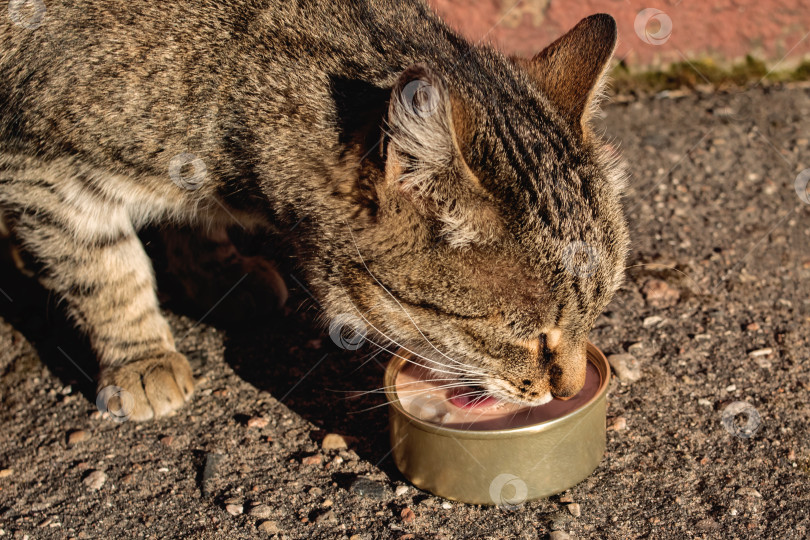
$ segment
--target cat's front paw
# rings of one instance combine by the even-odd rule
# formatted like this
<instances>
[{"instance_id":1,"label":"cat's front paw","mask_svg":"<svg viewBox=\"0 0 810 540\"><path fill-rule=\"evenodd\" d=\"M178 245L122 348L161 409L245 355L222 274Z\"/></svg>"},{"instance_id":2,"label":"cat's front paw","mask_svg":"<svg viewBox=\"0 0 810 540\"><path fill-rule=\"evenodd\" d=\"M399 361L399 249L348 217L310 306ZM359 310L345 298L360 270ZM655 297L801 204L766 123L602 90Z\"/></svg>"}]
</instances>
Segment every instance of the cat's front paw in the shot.
<instances>
[{"instance_id":1,"label":"cat's front paw","mask_svg":"<svg viewBox=\"0 0 810 540\"><path fill-rule=\"evenodd\" d=\"M103 368L99 380L99 392L97 400L99 407L109 413L112 418L118 421L130 420L143 421L168 415L182 406L190 398L194 388L193 375L187 359L181 354L171 350L153 357L120 365Z\"/></svg>"}]
</instances>

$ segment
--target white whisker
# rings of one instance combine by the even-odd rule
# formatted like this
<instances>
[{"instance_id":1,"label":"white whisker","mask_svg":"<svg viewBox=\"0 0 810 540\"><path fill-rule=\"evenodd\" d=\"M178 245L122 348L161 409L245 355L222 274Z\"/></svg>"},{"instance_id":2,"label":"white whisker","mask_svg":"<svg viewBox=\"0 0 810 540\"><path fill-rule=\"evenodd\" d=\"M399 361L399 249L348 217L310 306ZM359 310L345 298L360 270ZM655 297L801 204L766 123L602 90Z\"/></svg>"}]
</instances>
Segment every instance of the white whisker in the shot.
<instances>
[{"instance_id":1,"label":"white whisker","mask_svg":"<svg viewBox=\"0 0 810 540\"><path fill-rule=\"evenodd\" d=\"M485 374L481 372L454 366L450 366L419 354L393 339L378 328L363 314L350 298L344 287L344 291L348 300L352 305L363 320L368 325L376 332L384 338L399 348L416 357L445 368L444 370L430 367L433 371L449 374L461 375L484 376ZM373 345L399 358L418 366L425 367L408 358L400 355L377 343L366 336L366 339Z\"/></svg>"},{"instance_id":2,"label":"white whisker","mask_svg":"<svg viewBox=\"0 0 810 540\"><path fill-rule=\"evenodd\" d=\"M440 350L429 340L418 326L414 320L401 303L377 278L370 270L362 256L355 238L350 227L346 224L348 230L350 234L361 262L368 273L375 281L397 304L409 319L413 325L428 345L445 358L463 367L473 367L452 358Z\"/></svg>"}]
</instances>

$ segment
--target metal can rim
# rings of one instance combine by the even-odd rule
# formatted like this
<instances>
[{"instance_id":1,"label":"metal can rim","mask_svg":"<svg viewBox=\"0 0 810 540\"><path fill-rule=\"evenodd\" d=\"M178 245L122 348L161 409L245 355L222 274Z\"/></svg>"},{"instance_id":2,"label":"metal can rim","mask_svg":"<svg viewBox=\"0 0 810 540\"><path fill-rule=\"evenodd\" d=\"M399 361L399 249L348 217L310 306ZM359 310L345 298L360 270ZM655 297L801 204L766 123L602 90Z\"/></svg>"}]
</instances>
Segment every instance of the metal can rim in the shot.
<instances>
[{"instance_id":1,"label":"metal can rim","mask_svg":"<svg viewBox=\"0 0 810 540\"><path fill-rule=\"evenodd\" d=\"M390 407L392 407L411 424L424 431L458 438L473 439L508 438L539 433L553 428L585 414L597 404L607 392L610 381L610 368L604 353L589 341L587 347L587 360L592 363L598 370L602 379L599 388L592 398L576 409L558 418L524 426L497 430L468 430L444 427L421 419L408 413L401 404L395 390L395 376L405 363L410 353L401 349L396 351L386 367L384 378L385 395Z\"/></svg>"}]
</instances>

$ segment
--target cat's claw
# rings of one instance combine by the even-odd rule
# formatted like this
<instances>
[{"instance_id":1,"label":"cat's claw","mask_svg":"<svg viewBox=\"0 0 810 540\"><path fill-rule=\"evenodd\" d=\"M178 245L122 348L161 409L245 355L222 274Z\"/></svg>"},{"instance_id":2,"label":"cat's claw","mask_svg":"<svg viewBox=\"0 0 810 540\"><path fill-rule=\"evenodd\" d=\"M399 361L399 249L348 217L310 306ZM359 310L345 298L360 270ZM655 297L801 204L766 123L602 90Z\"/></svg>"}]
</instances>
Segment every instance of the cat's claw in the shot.
<instances>
[{"instance_id":1,"label":"cat's claw","mask_svg":"<svg viewBox=\"0 0 810 540\"><path fill-rule=\"evenodd\" d=\"M107 412L115 421L143 421L168 415L181 407L191 397L194 387L193 375L187 360L182 354L172 351L168 351L154 357L116 366L103 368L99 379L97 404L102 412Z\"/></svg>"}]
</instances>

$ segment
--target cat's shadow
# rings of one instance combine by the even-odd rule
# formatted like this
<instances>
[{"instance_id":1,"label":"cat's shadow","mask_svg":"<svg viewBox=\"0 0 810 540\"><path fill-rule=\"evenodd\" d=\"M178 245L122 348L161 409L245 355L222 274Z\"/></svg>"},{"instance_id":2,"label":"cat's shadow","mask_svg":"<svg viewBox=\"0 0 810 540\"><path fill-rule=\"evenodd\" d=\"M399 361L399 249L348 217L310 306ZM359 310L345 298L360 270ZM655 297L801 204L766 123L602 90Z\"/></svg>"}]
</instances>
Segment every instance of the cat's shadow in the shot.
<instances>
[{"instance_id":1,"label":"cat's shadow","mask_svg":"<svg viewBox=\"0 0 810 540\"><path fill-rule=\"evenodd\" d=\"M175 279L167 275L159 236L151 229L142 234L154 263L164 307L196 320L200 318L225 332L225 360L240 378L262 391L267 392L293 411L318 427L311 436L318 445L327 433L338 433L350 439L350 444L360 457L378 466L390 476L399 474L390 457L388 434L388 411L384 396L379 391L383 385L383 373L390 354L380 351L370 342L363 342L355 351L339 347L316 321L322 310L307 288L284 236L255 236L235 228L229 234L241 254L259 256L274 261L291 294L282 312L270 310L249 314L228 312L253 302L222 302L214 306L196 305L184 296ZM261 291L250 291L250 279L234 290L231 283L218 283L221 292L212 296L217 298L250 295Z\"/></svg>"},{"instance_id":2,"label":"cat's shadow","mask_svg":"<svg viewBox=\"0 0 810 540\"><path fill-rule=\"evenodd\" d=\"M94 358L88 341L74 326L56 300L33 278L23 275L9 258L7 246L0 246L0 271L0 317L31 344L43 365L65 385L82 394L91 402L95 402L96 386L95 378L99 368ZM3 364L0 368L0 373L15 367ZM14 361L21 357L6 356L5 361Z\"/></svg>"},{"instance_id":3,"label":"cat's shadow","mask_svg":"<svg viewBox=\"0 0 810 540\"><path fill-rule=\"evenodd\" d=\"M370 392L383 386L383 369L390 356L384 352L371 358L377 350L369 342L353 352L339 348L315 321L320 309L295 282L301 278L287 267L283 271L291 293L283 313L269 314L248 323L242 318L238 323L228 324L228 314L213 312L204 320L225 332L225 360L240 378L262 391L268 392L291 410L316 426L311 438L319 444L326 433L338 433L347 437L360 458L376 465L391 477L401 477L391 459L387 428L388 412L383 394ZM31 343L43 364L65 385L70 385L91 403L95 403L98 366L88 342L68 318L57 300L34 279L23 275L10 260L0 257L0 316ZM200 315L161 272L162 265L157 260L155 265L163 307L196 320ZM0 373L10 366L0 365ZM159 258L160 254L153 251L149 254Z\"/></svg>"},{"instance_id":4,"label":"cat's shadow","mask_svg":"<svg viewBox=\"0 0 810 540\"><path fill-rule=\"evenodd\" d=\"M376 348L368 342L355 351L347 351L337 346L328 335L323 335L309 311L288 310L287 315L275 317L271 322L273 328L261 327L229 332L225 350L225 360L242 379L259 389L268 392L291 410L319 428L310 435L318 445L327 433L336 433L346 436L351 446L361 458L379 467L390 476L400 476L390 457L390 446L388 434L388 410L384 396L379 391L383 385L384 366L390 356L386 353L375 355ZM292 305L296 305L297 293L292 300Z\"/></svg>"}]
</instances>

